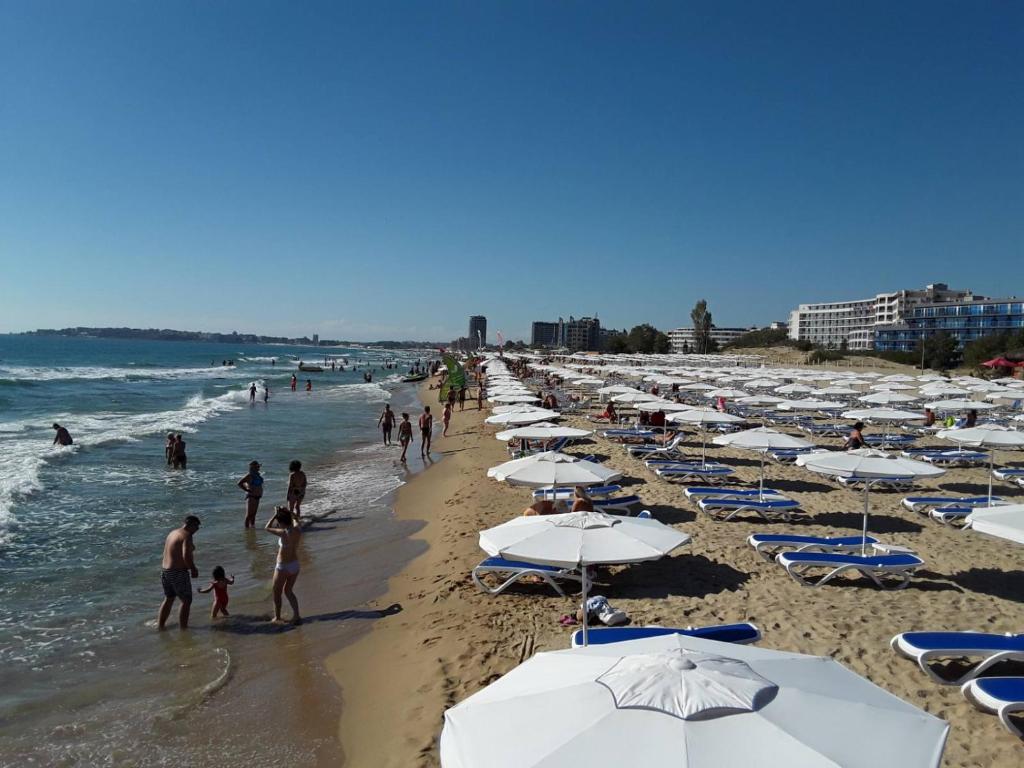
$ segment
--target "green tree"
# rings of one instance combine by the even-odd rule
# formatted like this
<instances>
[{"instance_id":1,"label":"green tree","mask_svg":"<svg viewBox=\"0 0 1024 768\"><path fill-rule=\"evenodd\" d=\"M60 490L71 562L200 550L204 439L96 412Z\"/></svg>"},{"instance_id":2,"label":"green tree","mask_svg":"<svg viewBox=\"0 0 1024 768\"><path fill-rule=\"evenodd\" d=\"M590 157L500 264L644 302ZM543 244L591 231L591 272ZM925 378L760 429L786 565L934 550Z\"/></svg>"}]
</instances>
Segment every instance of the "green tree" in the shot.
<instances>
[{"instance_id":1,"label":"green tree","mask_svg":"<svg viewBox=\"0 0 1024 768\"><path fill-rule=\"evenodd\" d=\"M690 314L696 346L696 353L707 353L711 336L711 330L713 325L711 312L707 309L707 300L701 299L695 305Z\"/></svg>"},{"instance_id":2,"label":"green tree","mask_svg":"<svg viewBox=\"0 0 1024 768\"><path fill-rule=\"evenodd\" d=\"M960 359L960 353L957 341L953 336L944 331L939 331L923 339L923 353L922 358L926 367L936 370L946 370L956 366ZM918 355L922 354L922 348L919 342L918 349Z\"/></svg>"},{"instance_id":3,"label":"green tree","mask_svg":"<svg viewBox=\"0 0 1024 768\"><path fill-rule=\"evenodd\" d=\"M1012 355L1015 359L1024 347L1024 331L1009 333L1003 333L986 336L966 344L963 350L963 359L965 364L972 367L978 367L984 362L995 357Z\"/></svg>"},{"instance_id":4,"label":"green tree","mask_svg":"<svg viewBox=\"0 0 1024 768\"><path fill-rule=\"evenodd\" d=\"M653 351L660 354L668 353L671 349L671 345L669 337L664 333L660 331L657 331L654 338Z\"/></svg>"},{"instance_id":5,"label":"green tree","mask_svg":"<svg viewBox=\"0 0 1024 768\"><path fill-rule=\"evenodd\" d=\"M626 334L617 332L609 336L606 341L605 350L614 353L624 353L629 352L629 346L628 339Z\"/></svg>"},{"instance_id":6,"label":"green tree","mask_svg":"<svg viewBox=\"0 0 1024 768\"><path fill-rule=\"evenodd\" d=\"M656 351L655 347L658 340L659 331L649 324L641 324L632 328L629 332L627 338L629 351L643 353L652 353Z\"/></svg>"}]
</instances>

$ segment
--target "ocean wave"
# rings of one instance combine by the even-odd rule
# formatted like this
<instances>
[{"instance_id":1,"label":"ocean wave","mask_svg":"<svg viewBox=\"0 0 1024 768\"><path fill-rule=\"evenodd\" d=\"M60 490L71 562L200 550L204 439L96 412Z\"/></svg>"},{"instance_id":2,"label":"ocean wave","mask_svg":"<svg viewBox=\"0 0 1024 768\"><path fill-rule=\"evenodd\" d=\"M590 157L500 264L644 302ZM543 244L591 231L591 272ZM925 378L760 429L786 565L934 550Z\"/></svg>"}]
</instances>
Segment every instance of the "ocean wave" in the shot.
<instances>
[{"instance_id":1,"label":"ocean wave","mask_svg":"<svg viewBox=\"0 0 1024 768\"><path fill-rule=\"evenodd\" d=\"M149 379L177 379L231 377L251 375L230 366L212 366L189 368L165 368L142 365L129 367L82 366L76 367L10 366L0 366L0 384L29 384L48 381L94 380L118 380L123 381Z\"/></svg>"}]
</instances>

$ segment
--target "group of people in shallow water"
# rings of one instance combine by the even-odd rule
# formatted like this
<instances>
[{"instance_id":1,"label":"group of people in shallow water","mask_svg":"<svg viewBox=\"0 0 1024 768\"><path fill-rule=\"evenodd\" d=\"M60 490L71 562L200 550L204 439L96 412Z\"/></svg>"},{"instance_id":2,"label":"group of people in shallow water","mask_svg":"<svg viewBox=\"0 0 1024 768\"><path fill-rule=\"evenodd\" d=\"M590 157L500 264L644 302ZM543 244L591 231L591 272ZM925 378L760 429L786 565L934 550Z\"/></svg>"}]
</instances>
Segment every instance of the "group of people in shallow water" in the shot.
<instances>
[{"instance_id":1,"label":"group of people in shallow water","mask_svg":"<svg viewBox=\"0 0 1024 768\"><path fill-rule=\"evenodd\" d=\"M307 478L300 461L290 461L286 495L287 505L276 506L273 515L264 526L264 530L278 538L278 551L272 585L274 613L272 622L283 623L282 614L283 602L286 598L292 610L291 623L297 625L302 622L297 598L293 589L299 575L298 545L302 535L301 508L306 492ZM164 597L158 612L157 628L163 631L176 599L180 602L178 617L180 629L187 629L192 601L192 579L200 576L195 561L193 536L200 529L201 521L196 515L188 515L181 526L171 531L165 540L162 562L161 581ZM253 459L246 474L236 484L245 493L246 505L244 528L255 528L259 504L264 492L264 480L259 462ZM227 575L222 565L213 568L211 581L197 592L214 594L210 617L228 616L228 587L234 583L234 577Z\"/></svg>"}]
</instances>

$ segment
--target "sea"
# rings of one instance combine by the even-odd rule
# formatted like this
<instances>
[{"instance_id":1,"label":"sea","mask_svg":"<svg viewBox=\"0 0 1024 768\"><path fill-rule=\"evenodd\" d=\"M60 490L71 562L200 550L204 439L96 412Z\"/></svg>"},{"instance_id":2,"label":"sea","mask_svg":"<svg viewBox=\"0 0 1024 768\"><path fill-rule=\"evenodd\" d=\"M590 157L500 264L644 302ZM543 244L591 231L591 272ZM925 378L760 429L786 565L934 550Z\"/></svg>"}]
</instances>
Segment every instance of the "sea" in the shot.
<instances>
[{"instance_id":1,"label":"sea","mask_svg":"<svg viewBox=\"0 0 1024 768\"><path fill-rule=\"evenodd\" d=\"M390 497L413 469L398 463L398 449L382 446L377 419L385 403L417 415L416 386L400 381L414 363L430 359L430 351L111 339L0 334L0 766L240 765L324 764L334 761L335 748L306 724L322 716L326 729L336 728L334 694L316 657L345 639L346 626L359 623L359 603L381 592L388 568L358 567L407 534L391 515ZM258 519L261 526L285 496L289 461L299 459L310 480L303 514L314 521L304 537L303 574L295 591L313 607L337 607L309 625L278 637L266 633L276 539L260 530L243 531L244 493L235 486L253 458L261 463L266 489ZM190 513L200 517L196 556L202 586L218 564L237 579L231 593L232 618L219 624L209 619L209 599L196 595L190 632L155 630L162 539ZM168 468L163 450L167 433L182 433L187 444L187 470ZM53 446L53 422L66 426L75 441L70 447ZM299 361L327 366L323 372L298 372ZM288 386L293 372L300 378L296 392ZM295 664L311 677L296 681Z\"/></svg>"}]
</instances>

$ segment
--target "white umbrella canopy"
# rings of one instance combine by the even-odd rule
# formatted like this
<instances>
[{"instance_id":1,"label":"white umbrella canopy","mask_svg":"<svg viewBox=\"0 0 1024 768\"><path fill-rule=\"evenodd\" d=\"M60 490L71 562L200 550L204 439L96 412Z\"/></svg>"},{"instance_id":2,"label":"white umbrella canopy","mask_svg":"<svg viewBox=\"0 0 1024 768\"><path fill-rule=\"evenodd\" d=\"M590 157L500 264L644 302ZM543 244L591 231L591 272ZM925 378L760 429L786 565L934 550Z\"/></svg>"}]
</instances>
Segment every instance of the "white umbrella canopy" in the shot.
<instances>
[{"instance_id":1,"label":"white umbrella canopy","mask_svg":"<svg viewBox=\"0 0 1024 768\"><path fill-rule=\"evenodd\" d=\"M872 480L897 477L935 477L944 474L945 470L924 462L891 455L872 449L859 449L851 451L841 452L832 451L808 454L797 458L796 464L814 472L827 475L864 480L864 511L862 547L862 555L866 550L866 545L869 511L869 493Z\"/></svg>"},{"instance_id":2,"label":"white umbrella canopy","mask_svg":"<svg viewBox=\"0 0 1024 768\"><path fill-rule=\"evenodd\" d=\"M512 413L519 413L534 412L540 410L545 410L536 405L523 403L516 404L496 405L491 408L493 414Z\"/></svg>"},{"instance_id":3,"label":"white umbrella canopy","mask_svg":"<svg viewBox=\"0 0 1024 768\"><path fill-rule=\"evenodd\" d=\"M880 407L878 408L856 409L848 411L842 413L842 417L848 419L864 419L872 421L892 422L922 420L923 418L922 414L902 410Z\"/></svg>"},{"instance_id":4,"label":"white umbrella canopy","mask_svg":"<svg viewBox=\"0 0 1024 768\"><path fill-rule=\"evenodd\" d=\"M743 387L755 389L774 389L782 384L778 379L774 379L760 378L762 379L755 379L744 382Z\"/></svg>"},{"instance_id":5,"label":"white umbrella canopy","mask_svg":"<svg viewBox=\"0 0 1024 768\"><path fill-rule=\"evenodd\" d=\"M792 384L783 385L775 388L775 391L781 394L803 394L811 392L813 388L809 386L797 383L790 383Z\"/></svg>"},{"instance_id":6,"label":"white umbrella canopy","mask_svg":"<svg viewBox=\"0 0 1024 768\"><path fill-rule=\"evenodd\" d=\"M611 400L616 403L623 404L629 404L643 402L662 401L663 399L659 396L641 392L628 392L613 396Z\"/></svg>"},{"instance_id":7,"label":"white umbrella canopy","mask_svg":"<svg viewBox=\"0 0 1024 768\"><path fill-rule=\"evenodd\" d=\"M846 406L842 403L831 401L817 400L808 398L799 400L786 400L777 404L778 410L822 411L839 410Z\"/></svg>"},{"instance_id":8,"label":"white umbrella canopy","mask_svg":"<svg viewBox=\"0 0 1024 768\"><path fill-rule=\"evenodd\" d=\"M838 396L843 397L856 395L860 394L860 391L846 386L835 385L831 385L823 388L812 390L811 394L815 396Z\"/></svg>"},{"instance_id":9,"label":"white umbrella canopy","mask_svg":"<svg viewBox=\"0 0 1024 768\"><path fill-rule=\"evenodd\" d=\"M637 388L624 385L611 385L609 386L601 387L596 391L600 394L620 394L634 392L640 392Z\"/></svg>"},{"instance_id":10,"label":"white umbrella canopy","mask_svg":"<svg viewBox=\"0 0 1024 768\"><path fill-rule=\"evenodd\" d=\"M493 396L487 398L489 402L508 404L517 403L525 403L536 402L541 399L531 394L500 394Z\"/></svg>"},{"instance_id":11,"label":"white umbrella canopy","mask_svg":"<svg viewBox=\"0 0 1024 768\"><path fill-rule=\"evenodd\" d=\"M703 408L689 410L668 414L666 418L669 421L688 424L696 426L700 429L702 438L702 465L706 464L706 440L705 427L709 424L718 424L739 423L745 421L742 417Z\"/></svg>"},{"instance_id":12,"label":"white umbrella canopy","mask_svg":"<svg viewBox=\"0 0 1024 768\"><path fill-rule=\"evenodd\" d=\"M1024 504L1001 506L976 508L966 519L966 527L982 533L1012 541L1024 545Z\"/></svg>"},{"instance_id":13,"label":"white umbrella canopy","mask_svg":"<svg viewBox=\"0 0 1024 768\"><path fill-rule=\"evenodd\" d=\"M769 395L763 395L757 394L737 399L736 402L743 405L754 406L772 406L784 401L785 398Z\"/></svg>"},{"instance_id":14,"label":"white umbrella canopy","mask_svg":"<svg viewBox=\"0 0 1024 768\"><path fill-rule=\"evenodd\" d=\"M485 419L485 423L493 425L516 425L533 423L559 417L560 413L544 409L537 409L529 411L514 411L496 414Z\"/></svg>"},{"instance_id":15,"label":"white umbrella canopy","mask_svg":"<svg viewBox=\"0 0 1024 768\"><path fill-rule=\"evenodd\" d=\"M936 410L946 411L971 410L986 410L996 408L995 404L979 401L956 399L950 399L926 403L926 407Z\"/></svg>"},{"instance_id":16,"label":"white umbrella canopy","mask_svg":"<svg viewBox=\"0 0 1024 768\"><path fill-rule=\"evenodd\" d=\"M516 459L488 469L487 476L514 485L524 485L534 487L544 487L564 485L585 485L605 484L622 477L621 473L604 465L584 460L562 453L552 451L538 453L527 457Z\"/></svg>"},{"instance_id":17,"label":"white umbrella canopy","mask_svg":"<svg viewBox=\"0 0 1024 768\"><path fill-rule=\"evenodd\" d=\"M887 405L895 403L912 402L921 399L921 397L897 392L881 391L870 394L861 396L856 399L859 401L874 404Z\"/></svg>"},{"instance_id":18,"label":"white umbrella canopy","mask_svg":"<svg viewBox=\"0 0 1024 768\"><path fill-rule=\"evenodd\" d=\"M879 765L879 750L885 750L885 764L914 768L938 768L949 724L883 690L831 659L676 635L665 635L646 639L537 654L495 682L447 710L439 743L442 768L548 768L552 766L667 766L691 768L773 765L806 768L874 768ZM872 748L854 734L869 734Z\"/></svg>"},{"instance_id":19,"label":"white umbrella canopy","mask_svg":"<svg viewBox=\"0 0 1024 768\"><path fill-rule=\"evenodd\" d=\"M568 568L582 568L582 598L584 645L587 641L587 584L586 565L634 563L658 559L690 541L690 536L652 519L624 517L591 511L539 516L519 517L480 533L479 544L490 556Z\"/></svg>"},{"instance_id":20,"label":"white umbrella canopy","mask_svg":"<svg viewBox=\"0 0 1024 768\"><path fill-rule=\"evenodd\" d=\"M896 383L880 383L875 385L870 386L870 389L878 391L906 391L915 389L915 387L909 385Z\"/></svg>"},{"instance_id":21,"label":"white umbrella canopy","mask_svg":"<svg viewBox=\"0 0 1024 768\"><path fill-rule=\"evenodd\" d=\"M713 398L720 398L735 399L749 396L749 392L737 389L724 388L720 389L714 389L706 392L706 397Z\"/></svg>"},{"instance_id":22,"label":"white umbrella canopy","mask_svg":"<svg viewBox=\"0 0 1024 768\"><path fill-rule=\"evenodd\" d=\"M500 432L494 436L500 441L519 440L543 440L563 438L578 438L592 435L593 431L558 425L550 425L534 424Z\"/></svg>"},{"instance_id":23,"label":"white umbrella canopy","mask_svg":"<svg viewBox=\"0 0 1024 768\"><path fill-rule=\"evenodd\" d=\"M764 484L764 457L766 451L776 449L800 449L814 446L812 442L764 427L760 427L724 435L716 436L712 441L718 445L736 447L760 452L759 496L763 498Z\"/></svg>"},{"instance_id":24,"label":"white umbrella canopy","mask_svg":"<svg viewBox=\"0 0 1024 768\"><path fill-rule=\"evenodd\" d=\"M988 449L990 454L990 463L988 477L988 499L991 506L993 491L994 454L996 449L1006 449L1018 450L1024 448L1024 433L996 426L983 426L969 428L944 430L937 433L937 437L965 446L976 448Z\"/></svg>"},{"instance_id":25,"label":"white umbrella canopy","mask_svg":"<svg viewBox=\"0 0 1024 768\"><path fill-rule=\"evenodd\" d=\"M919 392L924 396L928 397L943 396L956 396L969 394L969 390L950 384L929 384L920 388Z\"/></svg>"}]
</instances>

